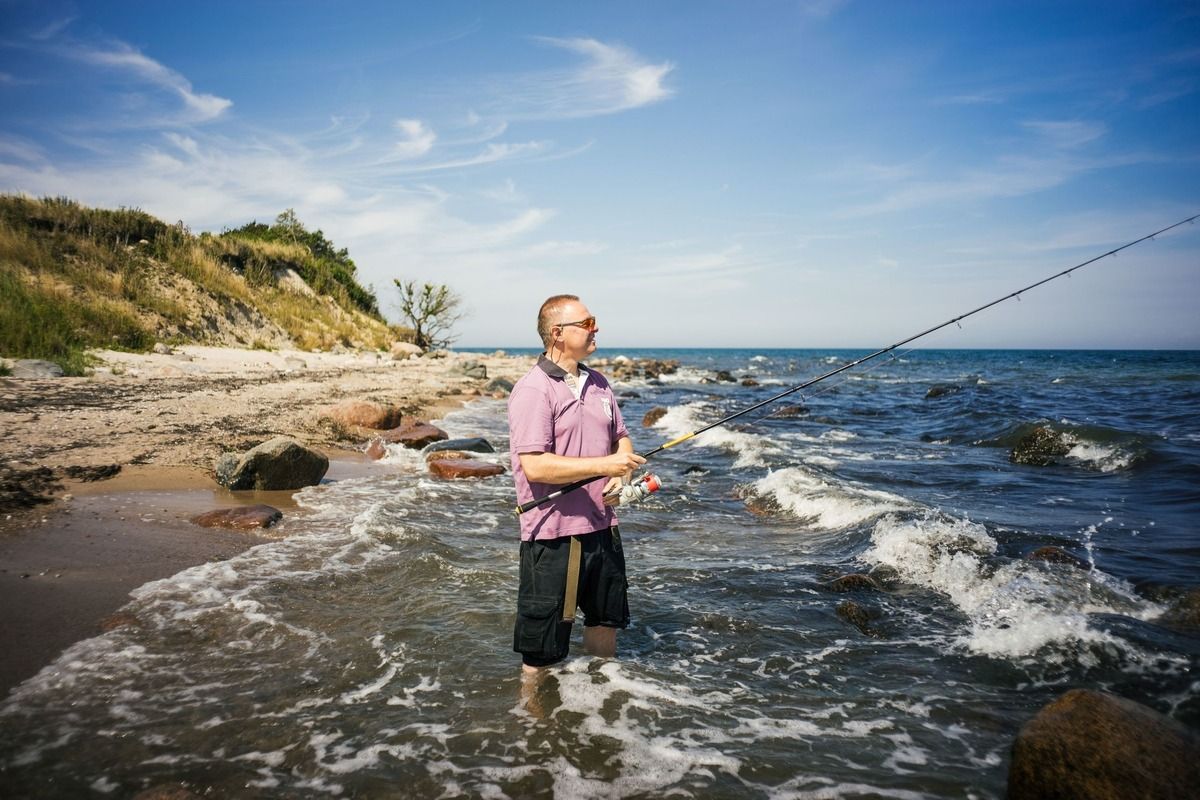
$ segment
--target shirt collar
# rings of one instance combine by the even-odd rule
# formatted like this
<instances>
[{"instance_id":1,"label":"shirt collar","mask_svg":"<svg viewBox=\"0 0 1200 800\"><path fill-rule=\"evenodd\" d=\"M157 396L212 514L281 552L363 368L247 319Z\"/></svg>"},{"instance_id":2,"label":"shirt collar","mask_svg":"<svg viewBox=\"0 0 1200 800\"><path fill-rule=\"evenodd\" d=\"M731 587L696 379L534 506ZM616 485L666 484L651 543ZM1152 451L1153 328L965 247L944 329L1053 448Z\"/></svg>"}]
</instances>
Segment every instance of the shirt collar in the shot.
<instances>
[{"instance_id":1,"label":"shirt collar","mask_svg":"<svg viewBox=\"0 0 1200 800\"><path fill-rule=\"evenodd\" d=\"M552 378L563 379L567 375L567 371L552 361L543 354L540 354L536 365ZM583 362L579 362L577 366L582 370L586 370L586 366Z\"/></svg>"}]
</instances>

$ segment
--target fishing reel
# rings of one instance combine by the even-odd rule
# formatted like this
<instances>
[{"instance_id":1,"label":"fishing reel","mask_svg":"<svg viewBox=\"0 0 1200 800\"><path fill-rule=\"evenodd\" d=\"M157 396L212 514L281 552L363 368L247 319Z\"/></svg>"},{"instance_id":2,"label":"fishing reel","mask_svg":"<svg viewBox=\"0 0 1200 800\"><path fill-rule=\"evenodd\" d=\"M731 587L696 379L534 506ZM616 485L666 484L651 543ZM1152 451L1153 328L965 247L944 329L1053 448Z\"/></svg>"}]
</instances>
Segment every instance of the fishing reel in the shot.
<instances>
[{"instance_id":1,"label":"fishing reel","mask_svg":"<svg viewBox=\"0 0 1200 800\"><path fill-rule=\"evenodd\" d=\"M627 505L639 502L660 489L662 485L658 477L650 472L621 487L618 493L618 505Z\"/></svg>"}]
</instances>

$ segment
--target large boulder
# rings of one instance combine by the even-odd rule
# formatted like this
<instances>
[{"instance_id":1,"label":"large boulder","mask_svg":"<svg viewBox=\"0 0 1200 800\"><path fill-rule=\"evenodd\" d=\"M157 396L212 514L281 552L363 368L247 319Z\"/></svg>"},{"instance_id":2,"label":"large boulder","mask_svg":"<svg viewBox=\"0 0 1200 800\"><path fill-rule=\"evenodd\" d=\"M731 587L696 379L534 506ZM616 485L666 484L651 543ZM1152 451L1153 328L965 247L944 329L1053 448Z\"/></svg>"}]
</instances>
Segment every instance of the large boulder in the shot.
<instances>
[{"instance_id":1,"label":"large boulder","mask_svg":"<svg viewBox=\"0 0 1200 800\"><path fill-rule=\"evenodd\" d=\"M374 402L358 400L348 400L323 409L320 413L321 418L327 418L348 427L359 427L377 430L392 429L402 424L402 413L400 408L393 406L387 407Z\"/></svg>"},{"instance_id":2,"label":"large boulder","mask_svg":"<svg viewBox=\"0 0 1200 800\"><path fill-rule=\"evenodd\" d=\"M381 434L381 438L388 443L399 444L412 449L420 449L437 441L449 439L448 433L426 422L415 420L410 420L404 424Z\"/></svg>"},{"instance_id":3,"label":"large boulder","mask_svg":"<svg viewBox=\"0 0 1200 800\"><path fill-rule=\"evenodd\" d=\"M424 351L418 346L414 344L406 342L395 342L391 345L390 352L393 360L406 360L412 357L420 356Z\"/></svg>"},{"instance_id":4,"label":"large boulder","mask_svg":"<svg viewBox=\"0 0 1200 800\"><path fill-rule=\"evenodd\" d=\"M292 438L277 437L255 447L239 457L226 453L218 460L215 471L218 483L231 490L259 490L264 491L297 489L317 484L328 470L329 460L325 455L305 446Z\"/></svg>"},{"instance_id":5,"label":"large boulder","mask_svg":"<svg viewBox=\"0 0 1200 800\"><path fill-rule=\"evenodd\" d=\"M436 442L425 447L425 453L431 453L442 450L453 450L482 453L494 453L495 449L485 438L479 437L451 439Z\"/></svg>"},{"instance_id":6,"label":"large boulder","mask_svg":"<svg viewBox=\"0 0 1200 800\"><path fill-rule=\"evenodd\" d=\"M1010 461L1014 463L1037 466L1048 466L1056 463L1071 450L1072 445L1063 434L1044 426L1038 426L1016 443L1010 454Z\"/></svg>"},{"instance_id":7,"label":"large boulder","mask_svg":"<svg viewBox=\"0 0 1200 800\"><path fill-rule=\"evenodd\" d=\"M505 470L502 466L485 462L462 459L440 459L428 462L428 466L431 473L438 477L449 479L482 478L503 474Z\"/></svg>"},{"instance_id":8,"label":"large boulder","mask_svg":"<svg viewBox=\"0 0 1200 800\"><path fill-rule=\"evenodd\" d=\"M1008 797L1014 800L1073 800L1118 800L1122 798L1194 798L1200 783L1200 738L1180 723L1138 703L1103 692L1075 688L1041 709L1021 730L1013 745L1008 784Z\"/></svg>"},{"instance_id":9,"label":"large boulder","mask_svg":"<svg viewBox=\"0 0 1200 800\"><path fill-rule=\"evenodd\" d=\"M190 518L193 523L203 527L218 527L245 530L263 529L269 527L283 517L282 512L271 506L263 504L214 510Z\"/></svg>"}]
</instances>

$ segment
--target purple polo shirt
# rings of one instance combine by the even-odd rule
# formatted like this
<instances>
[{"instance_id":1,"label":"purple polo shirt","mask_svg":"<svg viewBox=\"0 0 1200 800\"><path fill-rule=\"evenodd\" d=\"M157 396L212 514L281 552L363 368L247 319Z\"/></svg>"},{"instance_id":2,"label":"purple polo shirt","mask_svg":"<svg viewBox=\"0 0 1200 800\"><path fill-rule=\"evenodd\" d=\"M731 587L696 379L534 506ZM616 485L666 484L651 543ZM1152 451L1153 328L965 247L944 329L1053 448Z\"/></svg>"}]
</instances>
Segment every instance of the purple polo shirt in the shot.
<instances>
[{"instance_id":1,"label":"purple polo shirt","mask_svg":"<svg viewBox=\"0 0 1200 800\"><path fill-rule=\"evenodd\" d=\"M605 456L614 453L618 439L629 436L610 385L603 375L580 364L589 373L578 400L564 380L566 371L542 355L535 366L516 383L508 400L511 464L519 504L557 491L561 485L529 482L520 464L519 454L546 452L569 457L588 457ZM582 534L604 529L616 523L616 514L603 504L602 491L607 479L600 479L520 515L521 538L543 540Z\"/></svg>"}]
</instances>

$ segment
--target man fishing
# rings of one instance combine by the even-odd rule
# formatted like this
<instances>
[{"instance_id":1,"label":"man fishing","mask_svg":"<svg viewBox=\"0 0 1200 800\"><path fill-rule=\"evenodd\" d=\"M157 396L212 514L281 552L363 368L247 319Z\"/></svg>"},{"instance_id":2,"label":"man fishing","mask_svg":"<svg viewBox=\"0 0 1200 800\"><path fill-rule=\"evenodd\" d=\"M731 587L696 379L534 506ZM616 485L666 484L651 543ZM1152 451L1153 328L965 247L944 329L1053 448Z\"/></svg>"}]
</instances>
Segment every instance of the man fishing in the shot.
<instances>
[{"instance_id":1,"label":"man fishing","mask_svg":"<svg viewBox=\"0 0 1200 800\"><path fill-rule=\"evenodd\" d=\"M530 677L566 657L577 606L584 614L584 648L589 654L611 658L616 652L616 631L629 625L626 568L614 508L620 488L645 459L635 453L610 385L604 376L580 362L596 349L597 320L576 295L561 294L548 298L540 308L536 327L545 349L535 366L513 387L508 404L512 469L519 503L542 497L576 481L607 476L521 515L520 579L513 648L522 655L523 672Z\"/></svg>"}]
</instances>

